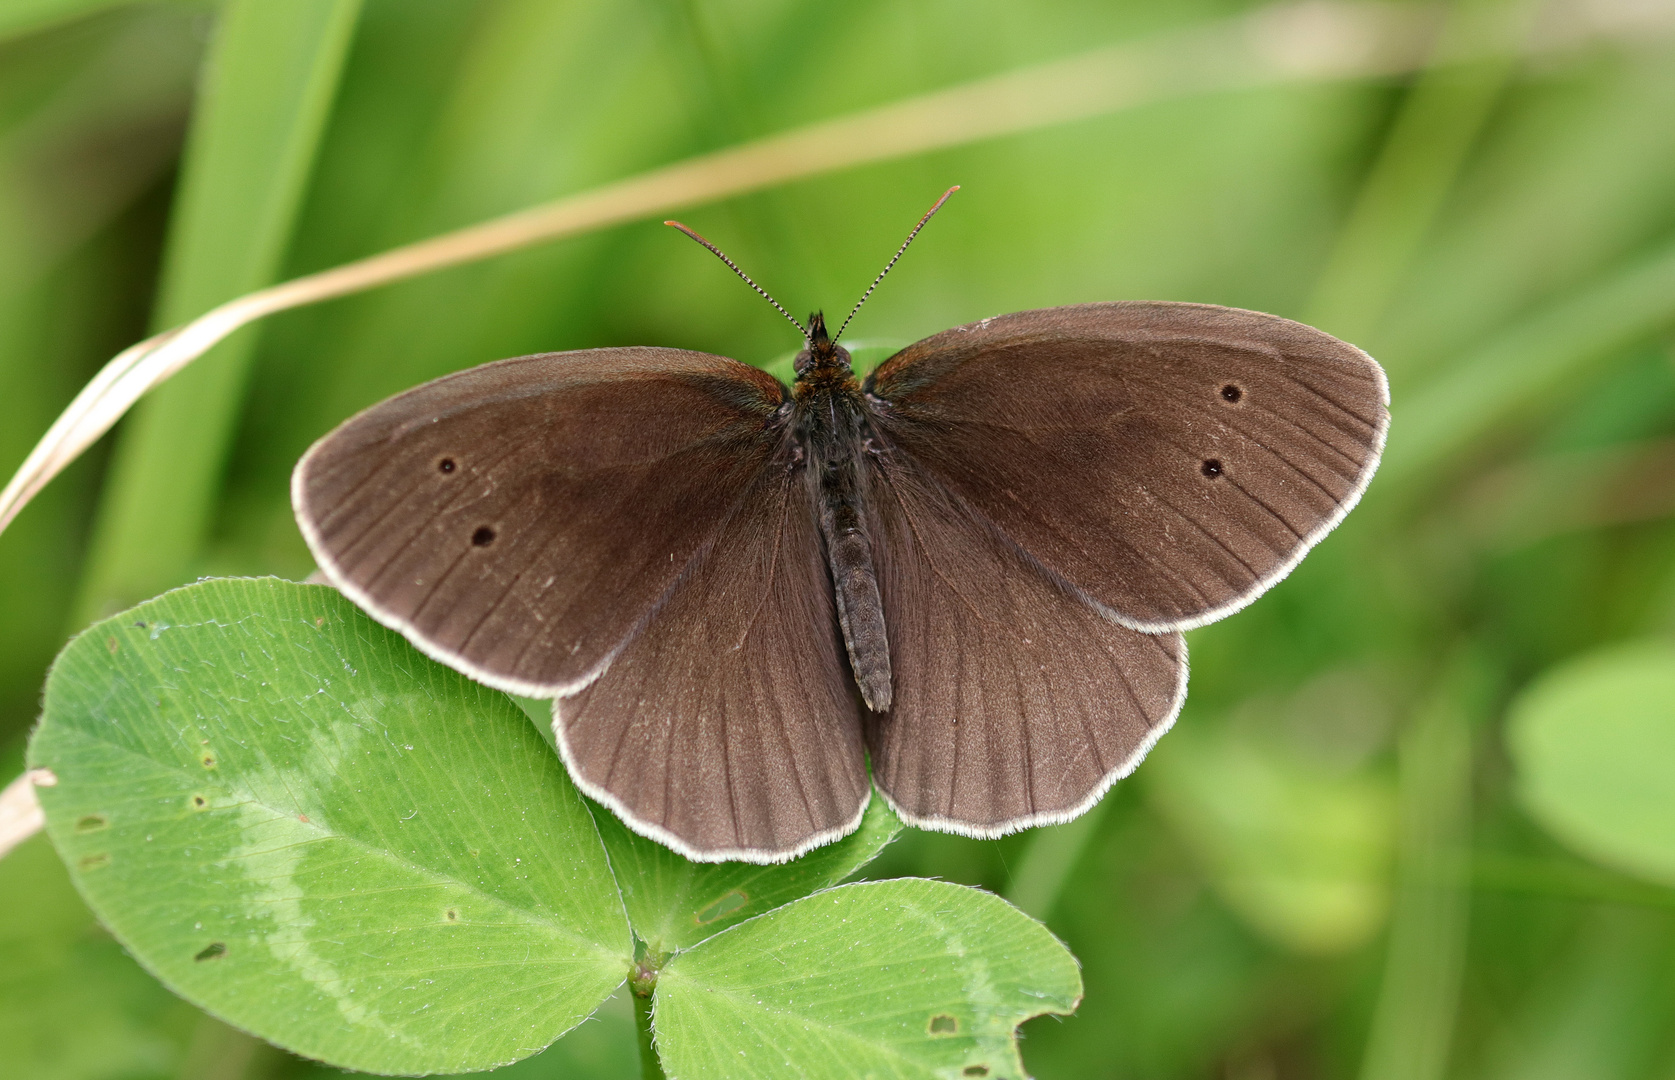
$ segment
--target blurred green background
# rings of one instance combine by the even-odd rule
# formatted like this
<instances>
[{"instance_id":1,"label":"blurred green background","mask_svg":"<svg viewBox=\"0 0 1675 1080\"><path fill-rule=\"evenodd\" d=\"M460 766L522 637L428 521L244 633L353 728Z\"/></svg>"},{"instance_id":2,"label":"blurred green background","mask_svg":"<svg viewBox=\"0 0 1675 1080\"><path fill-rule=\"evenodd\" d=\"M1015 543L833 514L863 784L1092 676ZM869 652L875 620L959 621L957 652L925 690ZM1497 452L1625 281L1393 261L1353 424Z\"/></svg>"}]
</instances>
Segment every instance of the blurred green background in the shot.
<instances>
[{"instance_id":1,"label":"blurred green background","mask_svg":"<svg viewBox=\"0 0 1675 1080\"><path fill-rule=\"evenodd\" d=\"M1077 1016L1027 1025L1024 1058L1039 1077L1675 1080L1675 13L1668 2L1469 3L1402 10L1442 26L1432 67L1200 92L1184 55L1168 94L1134 108L786 184L682 213L796 312L845 310L943 187L965 185L854 323L854 338L889 345L1005 310L1146 297L1223 303L1300 317L1367 348L1390 372L1394 404L1390 455L1360 509L1279 588L1237 617L1190 634L1194 678L1183 719L1136 774L1078 823L988 842L909 831L867 873L935 876L992 888L1044 920L1083 961L1087 996ZM79 387L121 347L243 292L710 150L1105 45L1143 41L1169 73L1174 30L1236 19L1252 8L1223 0L855 0L229 0L228 4L0 0L0 466L8 475ZM150 399L0 536L0 765L15 776L47 664L68 635L94 617L207 573L307 575L312 567L288 511L287 473L305 446L359 407L438 374L517 353L621 344L681 345L768 364L798 344L777 316L685 238L647 221L613 228L274 318L235 337ZM199 1014L150 980L90 918L40 836L0 863L0 1077L278 1079L317 1071ZM620 1002L547 1053L506 1071L521 1077L634 1075L633 1033Z\"/></svg>"}]
</instances>

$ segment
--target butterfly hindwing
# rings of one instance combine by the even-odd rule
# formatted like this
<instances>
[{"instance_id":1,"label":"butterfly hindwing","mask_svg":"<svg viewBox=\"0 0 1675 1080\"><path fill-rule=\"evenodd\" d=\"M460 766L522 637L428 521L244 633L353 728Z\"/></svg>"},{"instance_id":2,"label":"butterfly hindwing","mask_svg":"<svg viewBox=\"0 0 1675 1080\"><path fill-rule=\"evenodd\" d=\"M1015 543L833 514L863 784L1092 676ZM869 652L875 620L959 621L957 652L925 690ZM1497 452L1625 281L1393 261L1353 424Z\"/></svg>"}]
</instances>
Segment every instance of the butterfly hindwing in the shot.
<instances>
[{"instance_id":1,"label":"butterfly hindwing","mask_svg":"<svg viewBox=\"0 0 1675 1080\"><path fill-rule=\"evenodd\" d=\"M1149 636L1102 616L944 489L910 457L888 444L876 449L871 495L880 577L896 682L892 708L867 720L875 781L907 821L926 827L984 837L1068 819L1086 810L1116 779L1128 773L1173 720L1185 698L1186 647L1178 633Z\"/></svg>"},{"instance_id":2,"label":"butterfly hindwing","mask_svg":"<svg viewBox=\"0 0 1675 1080\"><path fill-rule=\"evenodd\" d=\"M1355 504L1378 462L1387 424L1387 391L1382 370L1361 351L1300 323L1254 312L1196 304L1110 303L1021 312L955 328L912 345L883 364L867 383L876 405L875 426L949 490L1054 574L1123 623L1148 632L1186 629L1220 618L1248 602L1280 578Z\"/></svg>"},{"instance_id":3,"label":"butterfly hindwing","mask_svg":"<svg viewBox=\"0 0 1675 1080\"><path fill-rule=\"evenodd\" d=\"M856 694L844 662L829 578L805 474L792 471L789 456L758 479L710 547L596 681L556 705L557 729L565 759L584 790L612 806L632 827L698 860L780 861L855 830L870 793Z\"/></svg>"}]
</instances>

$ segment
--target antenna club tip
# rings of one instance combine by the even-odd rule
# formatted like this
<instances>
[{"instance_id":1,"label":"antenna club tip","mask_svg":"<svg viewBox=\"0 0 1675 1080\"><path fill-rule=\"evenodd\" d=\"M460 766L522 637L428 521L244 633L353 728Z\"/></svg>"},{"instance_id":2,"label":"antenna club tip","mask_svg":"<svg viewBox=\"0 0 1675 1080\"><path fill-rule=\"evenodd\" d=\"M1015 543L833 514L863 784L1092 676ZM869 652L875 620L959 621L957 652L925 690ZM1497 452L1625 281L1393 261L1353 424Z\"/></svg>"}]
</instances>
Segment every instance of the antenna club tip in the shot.
<instances>
[{"instance_id":1,"label":"antenna club tip","mask_svg":"<svg viewBox=\"0 0 1675 1080\"><path fill-rule=\"evenodd\" d=\"M683 224L675 220L670 219L661 222L666 226L681 228Z\"/></svg>"}]
</instances>

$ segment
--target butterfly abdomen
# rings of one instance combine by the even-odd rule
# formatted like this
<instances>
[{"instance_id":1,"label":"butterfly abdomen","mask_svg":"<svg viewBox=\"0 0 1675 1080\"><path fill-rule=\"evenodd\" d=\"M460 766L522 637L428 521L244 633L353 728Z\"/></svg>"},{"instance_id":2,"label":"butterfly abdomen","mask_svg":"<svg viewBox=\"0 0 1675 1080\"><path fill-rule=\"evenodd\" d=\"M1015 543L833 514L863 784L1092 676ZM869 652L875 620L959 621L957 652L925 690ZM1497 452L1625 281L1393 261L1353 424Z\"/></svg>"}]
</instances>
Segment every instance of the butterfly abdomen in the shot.
<instances>
[{"instance_id":1,"label":"butterfly abdomen","mask_svg":"<svg viewBox=\"0 0 1675 1080\"><path fill-rule=\"evenodd\" d=\"M816 508L832 580L838 615L854 679L867 706L875 712L888 711L892 698L890 652L873 554L873 540L866 526L865 491L861 458L866 423L856 389L852 385L806 393L798 399L797 434L809 461L809 491Z\"/></svg>"}]
</instances>

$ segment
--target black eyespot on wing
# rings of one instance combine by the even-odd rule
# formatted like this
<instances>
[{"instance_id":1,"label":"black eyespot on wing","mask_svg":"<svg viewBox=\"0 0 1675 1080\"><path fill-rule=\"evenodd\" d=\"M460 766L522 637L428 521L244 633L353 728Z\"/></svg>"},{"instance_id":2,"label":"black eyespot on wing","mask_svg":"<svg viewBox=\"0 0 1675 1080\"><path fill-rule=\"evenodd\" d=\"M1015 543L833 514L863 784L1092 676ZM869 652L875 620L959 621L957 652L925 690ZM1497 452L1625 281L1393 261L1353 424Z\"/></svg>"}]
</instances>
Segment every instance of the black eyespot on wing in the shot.
<instances>
[{"instance_id":1,"label":"black eyespot on wing","mask_svg":"<svg viewBox=\"0 0 1675 1080\"><path fill-rule=\"evenodd\" d=\"M1226 401L1230 403L1236 403L1241 400L1243 393L1242 389L1238 386L1234 384L1227 384L1222 387L1220 391L1220 396Z\"/></svg>"},{"instance_id":2,"label":"black eyespot on wing","mask_svg":"<svg viewBox=\"0 0 1675 1080\"><path fill-rule=\"evenodd\" d=\"M438 469L441 473L448 474L453 473L456 469L456 462L451 458L442 458L438 464Z\"/></svg>"},{"instance_id":3,"label":"black eyespot on wing","mask_svg":"<svg viewBox=\"0 0 1675 1080\"><path fill-rule=\"evenodd\" d=\"M1201 471L1204 476L1208 478L1215 478L1221 476L1224 471L1222 462L1218 459L1211 459L1203 460L1201 467Z\"/></svg>"},{"instance_id":4,"label":"black eyespot on wing","mask_svg":"<svg viewBox=\"0 0 1675 1080\"><path fill-rule=\"evenodd\" d=\"M496 539L496 532L490 527L485 525L477 528L472 535L471 542L475 547L486 547Z\"/></svg>"}]
</instances>

